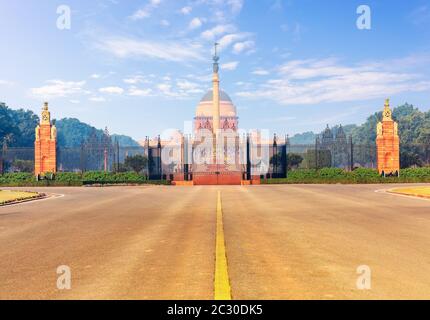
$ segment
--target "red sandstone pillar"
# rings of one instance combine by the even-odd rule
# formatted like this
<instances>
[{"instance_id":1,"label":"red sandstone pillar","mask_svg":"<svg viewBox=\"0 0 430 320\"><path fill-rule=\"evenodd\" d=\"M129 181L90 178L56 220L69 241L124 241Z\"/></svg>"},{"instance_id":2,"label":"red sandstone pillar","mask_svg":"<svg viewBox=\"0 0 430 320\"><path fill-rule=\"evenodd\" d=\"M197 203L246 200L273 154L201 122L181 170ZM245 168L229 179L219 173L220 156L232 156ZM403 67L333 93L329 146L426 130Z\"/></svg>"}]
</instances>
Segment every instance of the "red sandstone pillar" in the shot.
<instances>
[{"instance_id":1,"label":"red sandstone pillar","mask_svg":"<svg viewBox=\"0 0 430 320\"><path fill-rule=\"evenodd\" d=\"M36 127L35 138L35 165L34 174L36 175L43 174L49 172L56 173L56 140L57 134L55 125L51 125L50 117L50 113L48 109L48 104L46 101L42 110L41 119L40 124Z\"/></svg>"},{"instance_id":2,"label":"red sandstone pillar","mask_svg":"<svg viewBox=\"0 0 430 320\"><path fill-rule=\"evenodd\" d=\"M377 149L377 163L379 173L385 175L398 175L400 172L400 142L398 134L398 124L392 120L392 114L388 98L385 103L382 122L379 122L377 126L377 137L376 141Z\"/></svg>"}]
</instances>

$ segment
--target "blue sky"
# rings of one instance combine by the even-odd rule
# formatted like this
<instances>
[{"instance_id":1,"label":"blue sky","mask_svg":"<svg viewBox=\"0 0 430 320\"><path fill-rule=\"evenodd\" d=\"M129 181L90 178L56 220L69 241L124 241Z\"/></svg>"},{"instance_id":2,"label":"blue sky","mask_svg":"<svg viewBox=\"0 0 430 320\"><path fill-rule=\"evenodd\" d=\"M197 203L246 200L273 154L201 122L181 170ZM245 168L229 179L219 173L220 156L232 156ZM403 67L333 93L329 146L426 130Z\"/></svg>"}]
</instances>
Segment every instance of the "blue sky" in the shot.
<instances>
[{"instance_id":1,"label":"blue sky","mask_svg":"<svg viewBox=\"0 0 430 320\"><path fill-rule=\"evenodd\" d=\"M75 117L99 128L107 126L111 132L126 134L138 140L148 135L153 136L169 128L183 129L183 122L192 120L195 108L203 94L210 88L212 47L214 40L221 43L221 86L232 98L238 109L240 127L245 129L262 128L282 135L322 129L327 125L361 123L370 114L381 109L385 98L390 97L394 106L408 101L423 110L430 109L430 1L418 0L406 1L300 0L156 0L134 1L107 0L85 1L4 1L0 2L0 99L13 108L27 108L39 113L43 100L49 101L54 118ZM358 5L367 4L371 10L371 30L359 30L356 25ZM57 7L65 4L71 8L71 29L57 29Z\"/></svg>"}]
</instances>

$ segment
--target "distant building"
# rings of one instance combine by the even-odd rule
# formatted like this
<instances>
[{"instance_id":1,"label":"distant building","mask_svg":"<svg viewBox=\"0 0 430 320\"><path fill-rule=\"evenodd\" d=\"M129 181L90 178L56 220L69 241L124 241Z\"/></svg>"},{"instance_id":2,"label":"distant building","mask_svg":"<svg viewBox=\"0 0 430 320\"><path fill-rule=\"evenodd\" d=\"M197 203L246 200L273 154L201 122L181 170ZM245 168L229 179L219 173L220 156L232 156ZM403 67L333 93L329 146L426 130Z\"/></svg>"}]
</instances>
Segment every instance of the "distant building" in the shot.
<instances>
[{"instance_id":1,"label":"distant building","mask_svg":"<svg viewBox=\"0 0 430 320\"><path fill-rule=\"evenodd\" d=\"M194 120L194 130L196 135L199 130L206 129L212 131L213 125L213 115L212 117L213 109L213 90L209 90L202 98L196 109L196 114ZM221 89L219 93L220 119L220 129L225 130L230 129L237 132L238 126L238 119L236 111L236 108L228 94Z\"/></svg>"},{"instance_id":2,"label":"distant building","mask_svg":"<svg viewBox=\"0 0 430 320\"><path fill-rule=\"evenodd\" d=\"M341 124L337 130L333 149L333 165L334 167L346 169L350 167L350 154L349 154L347 138L343 128Z\"/></svg>"},{"instance_id":3,"label":"distant building","mask_svg":"<svg viewBox=\"0 0 430 320\"><path fill-rule=\"evenodd\" d=\"M336 130L335 130L328 125L324 131L321 135L321 137L317 142L317 148L323 152L325 161L322 164L320 158L318 167L323 167L327 166L341 168L346 169L350 167L349 163L350 159L347 137L341 124Z\"/></svg>"},{"instance_id":4,"label":"distant building","mask_svg":"<svg viewBox=\"0 0 430 320\"><path fill-rule=\"evenodd\" d=\"M185 135L179 131L169 133L170 138L165 136L152 139L146 138L141 144L145 150L145 155L149 158L148 175L151 179L167 179L178 185L214 185L223 184L227 185L254 184L260 184L260 176L266 174L265 167L270 168L270 158L276 155L273 170L280 171L279 175L285 174L285 155L282 159L284 166L279 158L278 153L285 152L285 146L277 143L272 146L269 138L258 133L246 135L239 135L239 120L236 107L228 94L220 89L219 58L215 48L215 53L213 57L212 87L201 99L196 106L193 124L193 134ZM259 156L265 159L254 164L249 160L251 156ZM263 144L267 147L267 153L260 152Z\"/></svg>"},{"instance_id":5,"label":"distant building","mask_svg":"<svg viewBox=\"0 0 430 320\"><path fill-rule=\"evenodd\" d=\"M330 150L333 148L334 138L334 137L333 133L328 124L322 135L321 144L321 148L326 150Z\"/></svg>"}]
</instances>

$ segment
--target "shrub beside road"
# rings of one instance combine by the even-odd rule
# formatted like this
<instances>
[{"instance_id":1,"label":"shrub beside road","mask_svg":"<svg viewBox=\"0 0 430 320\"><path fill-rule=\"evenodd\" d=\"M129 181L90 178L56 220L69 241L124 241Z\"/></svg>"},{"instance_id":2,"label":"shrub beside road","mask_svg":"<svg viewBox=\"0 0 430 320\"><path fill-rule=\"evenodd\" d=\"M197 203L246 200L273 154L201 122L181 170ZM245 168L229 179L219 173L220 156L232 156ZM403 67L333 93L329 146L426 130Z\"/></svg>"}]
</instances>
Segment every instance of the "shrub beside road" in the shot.
<instances>
[{"instance_id":1,"label":"shrub beside road","mask_svg":"<svg viewBox=\"0 0 430 320\"><path fill-rule=\"evenodd\" d=\"M287 178L278 178L262 179L262 184L366 184L399 183L430 183L430 167L423 168L410 168L401 170L400 177L381 177L375 169L363 168L359 168L351 172L336 168L308 169L301 169L289 171ZM122 172L118 173L95 171L89 171L82 173L63 172L55 174L54 179L50 180L49 179L37 181L32 173L9 173L0 176L0 186L9 186L13 187L28 186L71 186L94 185L137 185L146 184L169 185L170 181L152 180L148 180L145 176L132 172Z\"/></svg>"},{"instance_id":2,"label":"shrub beside road","mask_svg":"<svg viewBox=\"0 0 430 320\"><path fill-rule=\"evenodd\" d=\"M0 186L20 187L21 186L74 186L91 185L95 184L99 185L122 184L167 184L166 181L148 181L145 176L132 172L115 173L111 172L88 171L82 174L81 173L63 172L55 174L53 179L46 179L37 181L32 173L8 173L0 176Z\"/></svg>"},{"instance_id":3,"label":"shrub beside road","mask_svg":"<svg viewBox=\"0 0 430 320\"><path fill-rule=\"evenodd\" d=\"M336 168L323 168L318 170L314 169L295 170L289 172L287 178L271 179L266 179L262 180L262 183L267 184L338 184L369 184L392 183L430 183L430 168L410 168L401 170L400 177L389 177L383 178L378 174L377 170L365 168L359 168L351 172Z\"/></svg>"}]
</instances>

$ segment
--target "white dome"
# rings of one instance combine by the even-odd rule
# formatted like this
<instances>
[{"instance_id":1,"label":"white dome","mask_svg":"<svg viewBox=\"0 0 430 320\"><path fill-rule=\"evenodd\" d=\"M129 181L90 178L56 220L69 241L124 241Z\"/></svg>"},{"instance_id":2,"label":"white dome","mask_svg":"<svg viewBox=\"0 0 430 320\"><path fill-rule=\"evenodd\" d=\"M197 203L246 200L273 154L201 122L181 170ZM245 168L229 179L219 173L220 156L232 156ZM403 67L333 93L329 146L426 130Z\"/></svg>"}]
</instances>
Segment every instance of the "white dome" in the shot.
<instances>
[{"instance_id":1,"label":"white dome","mask_svg":"<svg viewBox=\"0 0 430 320\"><path fill-rule=\"evenodd\" d=\"M196 117L213 117L212 111L213 105L212 98L213 100L213 93L210 89L203 97L200 102L196 109ZM230 97L224 91L220 90L220 117L237 117L236 109Z\"/></svg>"}]
</instances>

